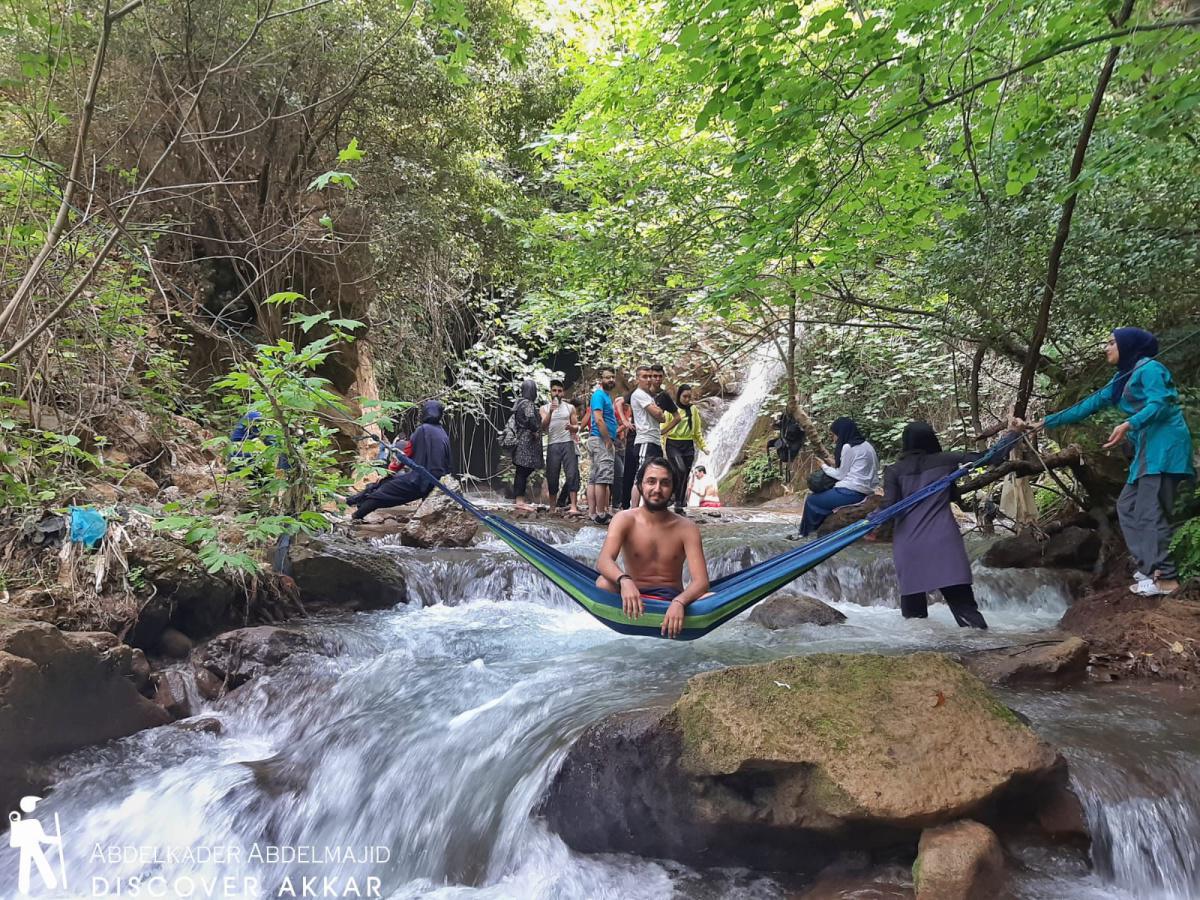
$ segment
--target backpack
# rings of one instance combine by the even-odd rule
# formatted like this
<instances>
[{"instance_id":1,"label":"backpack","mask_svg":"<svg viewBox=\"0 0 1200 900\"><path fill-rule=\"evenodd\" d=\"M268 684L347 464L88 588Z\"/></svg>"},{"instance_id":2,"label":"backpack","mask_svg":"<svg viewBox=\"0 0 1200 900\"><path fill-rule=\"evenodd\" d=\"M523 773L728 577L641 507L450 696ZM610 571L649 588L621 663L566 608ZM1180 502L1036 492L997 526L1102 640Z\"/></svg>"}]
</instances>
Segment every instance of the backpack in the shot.
<instances>
[{"instance_id":1,"label":"backpack","mask_svg":"<svg viewBox=\"0 0 1200 900\"><path fill-rule=\"evenodd\" d=\"M516 422L515 413L509 416L499 439L499 443L502 448L509 449L515 448L517 444Z\"/></svg>"}]
</instances>

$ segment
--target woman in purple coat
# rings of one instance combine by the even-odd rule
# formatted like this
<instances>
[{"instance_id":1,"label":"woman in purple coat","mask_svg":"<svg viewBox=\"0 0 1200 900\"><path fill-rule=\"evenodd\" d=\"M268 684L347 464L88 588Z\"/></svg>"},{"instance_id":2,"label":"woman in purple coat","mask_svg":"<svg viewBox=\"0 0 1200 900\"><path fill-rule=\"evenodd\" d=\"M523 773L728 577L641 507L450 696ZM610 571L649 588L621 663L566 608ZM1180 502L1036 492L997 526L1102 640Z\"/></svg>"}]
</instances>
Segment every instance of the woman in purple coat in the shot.
<instances>
[{"instance_id":1,"label":"woman in purple coat","mask_svg":"<svg viewBox=\"0 0 1200 900\"><path fill-rule=\"evenodd\" d=\"M901 611L905 618L927 618L927 593L933 590L940 591L959 626L986 629L987 625L977 606L972 589L972 574L962 537L951 509L952 488L924 500L897 520L893 540L893 554L901 591ZM896 463L886 468L884 473L885 491L883 506L889 506L958 469L981 454L944 452L932 427L925 422L912 422L905 427L902 439L902 451Z\"/></svg>"}]
</instances>

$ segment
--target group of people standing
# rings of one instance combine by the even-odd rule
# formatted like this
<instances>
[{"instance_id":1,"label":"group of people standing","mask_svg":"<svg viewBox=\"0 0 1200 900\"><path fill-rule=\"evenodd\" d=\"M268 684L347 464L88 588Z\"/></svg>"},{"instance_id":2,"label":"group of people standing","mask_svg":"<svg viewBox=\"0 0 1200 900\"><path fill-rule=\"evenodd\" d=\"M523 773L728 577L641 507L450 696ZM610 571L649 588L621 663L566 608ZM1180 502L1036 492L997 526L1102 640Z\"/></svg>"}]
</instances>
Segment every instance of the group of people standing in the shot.
<instances>
[{"instance_id":1,"label":"group of people standing","mask_svg":"<svg viewBox=\"0 0 1200 900\"><path fill-rule=\"evenodd\" d=\"M530 378L523 383L513 414L514 508L530 512L529 477L536 470L545 467L548 496L552 504L565 502L568 515L579 515L580 444L587 450L589 470L585 496L589 516L598 524L606 524L615 510L637 507L642 500L633 476L648 459L665 458L675 476L671 504L680 512L693 499L702 507L720 506L716 485L703 465L695 466L697 451L707 452L700 414L690 385L680 384L673 393L663 390L664 367L644 364L636 369L636 387L628 395L616 393L616 369L602 367L586 403L567 401L561 380L551 381L551 401L538 408L536 383Z\"/></svg>"}]
</instances>

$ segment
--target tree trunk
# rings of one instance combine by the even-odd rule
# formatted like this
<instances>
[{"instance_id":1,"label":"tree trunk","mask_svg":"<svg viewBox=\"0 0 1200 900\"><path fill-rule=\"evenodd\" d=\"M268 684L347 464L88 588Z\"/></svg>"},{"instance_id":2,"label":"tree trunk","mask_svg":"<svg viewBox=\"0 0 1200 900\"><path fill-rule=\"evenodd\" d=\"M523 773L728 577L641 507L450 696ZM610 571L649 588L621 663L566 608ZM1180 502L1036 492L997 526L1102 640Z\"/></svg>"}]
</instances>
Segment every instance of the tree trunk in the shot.
<instances>
[{"instance_id":1,"label":"tree trunk","mask_svg":"<svg viewBox=\"0 0 1200 900\"><path fill-rule=\"evenodd\" d=\"M1055 294L1063 253L1070 234L1071 223L1079 192L1075 187L1063 204L1055 238L1049 255L1047 273L1035 326L1021 374L1014 409L1015 416L1025 418L1033 389L1040 353L1049 329L1051 308ZM1097 117L1120 51L1119 44L1109 50L1087 112L1075 149L1069 173L1068 185L1074 186L1081 174L1087 150ZM1114 22L1117 27L1124 25L1132 12L1134 0L1125 0Z\"/></svg>"},{"instance_id":2,"label":"tree trunk","mask_svg":"<svg viewBox=\"0 0 1200 900\"><path fill-rule=\"evenodd\" d=\"M980 403L980 379L982 366L986 353L986 345L980 344L977 348L972 360L968 389L969 393L968 397L971 420L971 426L974 431L975 435L980 435L982 431Z\"/></svg>"}]
</instances>

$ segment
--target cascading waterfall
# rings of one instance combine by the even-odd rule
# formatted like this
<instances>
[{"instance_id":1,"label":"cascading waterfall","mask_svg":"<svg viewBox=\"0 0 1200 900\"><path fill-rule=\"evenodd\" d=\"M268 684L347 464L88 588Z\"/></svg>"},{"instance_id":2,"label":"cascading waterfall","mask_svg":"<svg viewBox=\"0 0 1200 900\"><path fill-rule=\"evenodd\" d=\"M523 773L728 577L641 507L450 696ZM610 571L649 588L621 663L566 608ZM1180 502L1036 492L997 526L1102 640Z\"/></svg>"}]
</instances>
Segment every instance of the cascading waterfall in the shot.
<instances>
[{"instance_id":1,"label":"cascading waterfall","mask_svg":"<svg viewBox=\"0 0 1200 900\"><path fill-rule=\"evenodd\" d=\"M729 471L744 445L765 401L784 373L785 366L774 343L768 343L756 349L752 354L741 392L733 401L706 437L710 451L706 461L709 473L719 481Z\"/></svg>"},{"instance_id":2,"label":"cascading waterfall","mask_svg":"<svg viewBox=\"0 0 1200 900\"><path fill-rule=\"evenodd\" d=\"M164 878L168 896L220 897L276 897L289 882L299 897L303 877L334 878L335 890L376 877L386 898L784 897L791 891L764 876L738 871L699 874L677 864L622 856L587 857L572 852L534 816L536 804L570 743L584 728L605 715L668 700L697 672L801 653L973 649L1005 644L1056 621L1069 599L1069 579L1047 570L991 570L976 565L977 591L993 627L987 633L956 629L945 606L934 605L929 620L904 622L895 609L895 582L888 548L862 543L806 574L788 589L834 603L848 618L844 625L769 632L740 617L702 640L686 644L621 637L599 625L499 542L487 540L469 549L429 551L378 543L407 572L413 603L395 609L323 617L302 625L339 650L333 656L301 655L202 712L221 722L220 735L167 726L73 755L58 765L62 776L43 809L63 822L65 863L76 896L130 895L130 878ZM1198 740L1180 740L1157 755L1113 756L1125 728L1145 732L1160 711L1135 698L1094 701L1085 693L1013 694L1009 701L1068 751L1097 836L1096 873L1065 876L1046 864L1021 878L1023 897L1144 897L1148 885L1173 900L1196 893ZM705 544L715 575L789 548L789 522L767 520L705 527ZM539 534L580 559L595 559L604 531L550 526ZM15 896L16 851L0 846L0 897ZM206 848L209 856L168 857L177 848Z\"/></svg>"}]
</instances>

